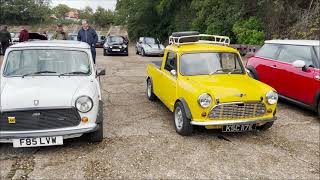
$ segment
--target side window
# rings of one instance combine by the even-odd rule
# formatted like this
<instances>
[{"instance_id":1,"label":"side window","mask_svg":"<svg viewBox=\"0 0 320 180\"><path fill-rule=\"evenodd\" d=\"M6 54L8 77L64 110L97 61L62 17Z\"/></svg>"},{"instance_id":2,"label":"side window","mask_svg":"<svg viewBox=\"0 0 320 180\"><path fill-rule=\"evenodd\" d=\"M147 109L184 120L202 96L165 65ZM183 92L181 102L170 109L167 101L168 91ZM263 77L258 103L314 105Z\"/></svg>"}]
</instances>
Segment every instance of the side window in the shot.
<instances>
[{"instance_id":1,"label":"side window","mask_svg":"<svg viewBox=\"0 0 320 180\"><path fill-rule=\"evenodd\" d=\"M14 51L10 52L7 58L7 61L5 69L6 75L11 75L9 74L14 73L20 69L21 61L20 56L21 58L21 51Z\"/></svg>"},{"instance_id":2,"label":"side window","mask_svg":"<svg viewBox=\"0 0 320 180\"><path fill-rule=\"evenodd\" d=\"M177 57L175 53L169 52L168 52L166 61L164 69L170 72L172 70L177 70Z\"/></svg>"},{"instance_id":3,"label":"side window","mask_svg":"<svg viewBox=\"0 0 320 180\"><path fill-rule=\"evenodd\" d=\"M265 44L256 54L256 56L259 56L264 58L277 59L277 55L279 51L279 45L273 44Z\"/></svg>"},{"instance_id":4,"label":"side window","mask_svg":"<svg viewBox=\"0 0 320 180\"><path fill-rule=\"evenodd\" d=\"M282 47L279 55L278 60L288 63L292 63L297 60L301 60L305 61L306 65L308 66L312 65L312 47L310 46L305 46L287 45L281 45Z\"/></svg>"}]
</instances>

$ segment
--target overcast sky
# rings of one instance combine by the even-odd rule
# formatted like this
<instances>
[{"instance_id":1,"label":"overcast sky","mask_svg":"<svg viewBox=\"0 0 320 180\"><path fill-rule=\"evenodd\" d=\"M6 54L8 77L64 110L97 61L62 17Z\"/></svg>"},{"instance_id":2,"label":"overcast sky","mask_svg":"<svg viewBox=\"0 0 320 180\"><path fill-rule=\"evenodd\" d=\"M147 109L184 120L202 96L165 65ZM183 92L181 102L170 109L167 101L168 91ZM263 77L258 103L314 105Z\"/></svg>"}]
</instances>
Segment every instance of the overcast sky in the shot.
<instances>
[{"instance_id":1,"label":"overcast sky","mask_svg":"<svg viewBox=\"0 0 320 180\"><path fill-rule=\"evenodd\" d=\"M52 5L53 7L59 4L65 4L72 8L83 9L87 6L88 6L95 10L98 6L100 6L106 9L114 10L116 5L117 0L52 0Z\"/></svg>"}]
</instances>

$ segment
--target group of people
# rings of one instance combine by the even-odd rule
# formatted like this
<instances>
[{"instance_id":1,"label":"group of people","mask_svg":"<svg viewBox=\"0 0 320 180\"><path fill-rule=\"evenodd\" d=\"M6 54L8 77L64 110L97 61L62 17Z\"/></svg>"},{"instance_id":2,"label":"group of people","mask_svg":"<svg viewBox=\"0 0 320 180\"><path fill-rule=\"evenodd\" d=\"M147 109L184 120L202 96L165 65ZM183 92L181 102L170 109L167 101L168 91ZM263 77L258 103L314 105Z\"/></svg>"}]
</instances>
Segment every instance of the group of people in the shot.
<instances>
[{"instance_id":1,"label":"group of people","mask_svg":"<svg viewBox=\"0 0 320 180\"><path fill-rule=\"evenodd\" d=\"M89 26L89 24L87 20L83 20L82 23L82 27L79 31L78 33L77 40L89 44L91 51L94 64L96 63L96 51L95 47L98 40L98 36L96 32L93 28ZM7 26L3 26L3 27L0 32L0 40L2 48L2 52L4 55L6 50L12 42L11 36L7 28ZM54 40L67 40L67 35L63 28L64 27L60 24L59 24L51 39ZM24 42L29 40L29 34L28 30L24 27L22 27L19 37L19 42Z\"/></svg>"}]
</instances>

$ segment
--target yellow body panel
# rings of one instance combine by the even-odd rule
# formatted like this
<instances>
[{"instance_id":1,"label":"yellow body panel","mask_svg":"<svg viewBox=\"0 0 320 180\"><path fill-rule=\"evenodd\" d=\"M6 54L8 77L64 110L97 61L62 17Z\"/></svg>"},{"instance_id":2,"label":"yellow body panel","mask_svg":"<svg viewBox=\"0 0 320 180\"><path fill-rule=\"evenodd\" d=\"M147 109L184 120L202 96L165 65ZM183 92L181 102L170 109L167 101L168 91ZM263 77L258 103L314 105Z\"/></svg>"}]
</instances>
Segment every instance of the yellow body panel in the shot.
<instances>
[{"instance_id":1,"label":"yellow body panel","mask_svg":"<svg viewBox=\"0 0 320 180\"><path fill-rule=\"evenodd\" d=\"M183 45L179 46L173 45L166 47L161 67L156 67L152 64L148 65L147 70L148 78L152 78L153 90L156 96L173 112L175 103L181 98L185 100L191 112L192 117L192 121L201 122L217 121L201 115L204 111L207 115L216 104L215 99L219 98L220 104L224 103L237 102L259 102L262 98L267 110L272 110L272 112L267 113L263 116L252 118L242 119L249 121L266 118L273 118L277 104L272 105L268 104L265 97L270 90L276 91L274 89L267 85L251 78L246 74L220 74L208 75L186 76L181 75L179 69L180 56L185 53L196 52L229 52L236 53L240 56L238 51L230 47L208 44L191 44L187 45ZM164 68L167 52L173 52L177 54L177 77L173 76L166 70ZM203 108L198 104L198 96L204 93L207 93L211 95L213 102L209 108ZM243 93L247 95L243 97L235 96L240 93ZM207 128L221 128L221 126L207 126Z\"/></svg>"}]
</instances>

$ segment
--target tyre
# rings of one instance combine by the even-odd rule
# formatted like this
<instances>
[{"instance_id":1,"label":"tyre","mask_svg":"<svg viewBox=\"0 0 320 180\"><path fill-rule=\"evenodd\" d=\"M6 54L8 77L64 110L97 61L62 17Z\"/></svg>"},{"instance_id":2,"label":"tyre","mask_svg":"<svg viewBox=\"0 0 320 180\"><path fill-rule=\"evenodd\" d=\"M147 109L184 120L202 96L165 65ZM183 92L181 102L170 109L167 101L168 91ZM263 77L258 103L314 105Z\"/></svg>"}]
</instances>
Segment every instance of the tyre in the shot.
<instances>
[{"instance_id":1,"label":"tyre","mask_svg":"<svg viewBox=\"0 0 320 180\"><path fill-rule=\"evenodd\" d=\"M192 135L193 129L193 127L190 122L191 122L191 120L187 118L185 110L183 105L181 102L177 102L174 108L174 120L175 128L177 133L183 136L188 136Z\"/></svg>"},{"instance_id":2,"label":"tyre","mask_svg":"<svg viewBox=\"0 0 320 180\"><path fill-rule=\"evenodd\" d=\"M320 101L319 99L317 111L318 112L318 116L320 119Z\"/></svg>"},{"instance_id":3,"label":"tyre","mask_svg":"<svg viewBox=\"0 0 320 180\"><path fill-rule=\"evenodd\" d=\"M152 101L156 100L156 96L153 92L153 87L152 80L149 78L148 77L147 84L147 98L151 101Z\"/></svg>"},{"instance_id":4,"label":"tyre","mask_svg":"<svg viewBox=\"0 0 320 180\"><path fill-rule=\"evenodd\" d=\"M139 53L138 49L136 47L136 55L140 54Z\"/></svg>"},{"instance_id":5,"label":"tyre","mask_svg":"<svg viewBox=\"0 0 320 180\"><path fill-rule=\"evenodd\" d=\"M258 130L260 130L264 131L272 127L274 123L275 122L267 122L267 123L261 126L257 127Z\"/></svg>"},{"instance_id":6,"label":"tyre","mask_svg":"<svg viewBox=\"0 0 320 180\"><path fill-rule=\"evenodd\" d=\"M108 54L105 49L103 53L104 56L108 56Z\"/></svg>"},{"instance_id":7,"label":"tyre","mask_svg":"<svg viewBox=\"0 0 320 180\"><path fill-rule=\"evenodd\" d=\"M141 55L144 56L145 56L145 52L143 48L141 51Z\"/></svg>"},{"instance_id":8,"label":"tyre","mask_svg":"<svg viewBox=\"0 0 320 180\"><path fill-rule=\"evenodd\" d=\"M101 118L99 124L98 122L99 127L96 131L89 133L87 137L88 137L88 141L93 143L102 142L103 140L103 105L100 106L102 106L99 112L99 114L97 118L97 121L100 117Z\"/></svg>"}]
</instances>

